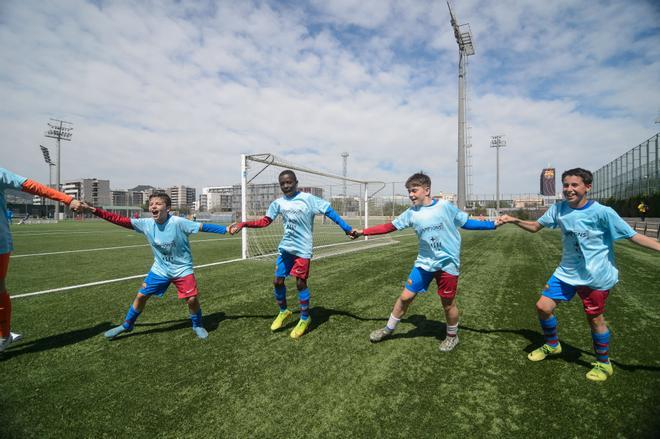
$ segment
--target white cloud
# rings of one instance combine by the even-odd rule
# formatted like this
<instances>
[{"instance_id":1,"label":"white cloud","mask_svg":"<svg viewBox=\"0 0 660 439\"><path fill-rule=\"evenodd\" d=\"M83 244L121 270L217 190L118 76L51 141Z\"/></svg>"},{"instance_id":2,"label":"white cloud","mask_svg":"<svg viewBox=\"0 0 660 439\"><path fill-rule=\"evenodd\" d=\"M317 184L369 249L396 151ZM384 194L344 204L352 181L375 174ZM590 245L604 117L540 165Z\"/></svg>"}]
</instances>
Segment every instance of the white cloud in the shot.
<instances>
[{"instance_id":1,"label":"white cloud","mask_svg":"<svg viewBox=\"0 0 660 439\"><path fill-rule=\"evenodd\" d=\"M102 8L81 0L64 3L4 2L0 9L0 101L0 125L6 134L1 166L42 181L49 178L37 145L55 145L43 136L49 116L74 122L73 140L63 145L63 178L94 177L110 179L113 188L127 188L138 184L203 186L238 183L239 153L308 151L289 158L339 174L342 150L350 153L349 170L355 177L401 181L420 168L430 172L437 190L455 191L456 164L457 52L444 1L348 1L289 3L273 2L173 2L155 7L152 2L102 2ZM511 144L502 152L503 192L536 192L539 170L550 162L560 169L580 165L595 169L656 132L659 88L657 9L645 2L493 2L475 0L455 2L459 21L471 23L477 54L470 59L470 76L475 193L494 192L494 152L487 146L490 135L505 133Z\"/></svg>"}]
</instances>

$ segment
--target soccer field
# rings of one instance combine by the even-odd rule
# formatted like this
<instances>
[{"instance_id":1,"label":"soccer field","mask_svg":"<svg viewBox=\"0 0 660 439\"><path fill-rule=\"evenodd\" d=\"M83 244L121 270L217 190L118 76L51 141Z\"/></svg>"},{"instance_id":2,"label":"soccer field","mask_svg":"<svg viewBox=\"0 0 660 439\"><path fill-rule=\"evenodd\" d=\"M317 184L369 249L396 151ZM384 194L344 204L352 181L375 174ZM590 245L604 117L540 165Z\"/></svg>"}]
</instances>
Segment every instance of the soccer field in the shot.
<instances>
[{"instance_id":1,"label":"soccer field","mask_svg":"<svg viewBox=\"0 0 660 439\"><path fill-rule=\"evenodd\" d=\"M186 309L171 288L163 299L151 299L132 333L109 342L101 334L121 321L142 280L137 278L13 299L13 328L26 338L0 355L0 438L97 437L431 437L464 438L653 437L660 427L660 348L655 339L660 324L659 255L626 242L617 243L616 251L621 280L610 296L606 314L613 335L611 350L615 374L602 384L584 378L595 356L579 299L558 308L559 335L565 353L537 364L527 360L526 353L543 343L534 308L539 291L560 260L560 232L544 230L534 235L508 225L494 232L464 232L458 302L461 312L460 345L449 354L437 351L445 332L443 313L436 293L422 294L411 307L392 339L373 345L368 340L369 332L384 325L416 256L417 240L413 235L395 237L400 243L314 261L310 276L312 331L294 342L285 331L271 334L269 326L277 311L272 296L273 260L230 262L196 269L209 340L200 342L191 331ZM8 288L13 296L146 274L154 258L143 236L103 222L13 226L15 252L9 265ZM190 238L196 266L239 258L240 238L201 233ZM290 308L297 309L294 283L288 280Z\"/></svg>"}]
</instances>

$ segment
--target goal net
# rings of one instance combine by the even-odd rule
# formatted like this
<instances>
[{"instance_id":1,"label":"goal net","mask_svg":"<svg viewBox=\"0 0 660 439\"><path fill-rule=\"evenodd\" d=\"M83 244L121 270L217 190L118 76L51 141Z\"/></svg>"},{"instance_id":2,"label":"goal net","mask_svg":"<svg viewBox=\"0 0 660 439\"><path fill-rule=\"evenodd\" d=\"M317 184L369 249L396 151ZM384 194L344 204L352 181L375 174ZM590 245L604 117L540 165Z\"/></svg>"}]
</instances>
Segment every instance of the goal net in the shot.
<instances>
[{"instance_id":1,"label":"goal net","mask_svg":"<svg viewBox=\"0 0 660 439\"><path fill-rule=\"evenodd\" d=\"M241 206L235 206L234 212L238 212L236 220L253 221L264 216L271 202L282 196L278 181L279 174L285 169L294 170L299 183L298 190L312 194L328 201L336 212L353 228L360 229L385 222L391 218L383 215L382 209L377 208L378 203L375 196L385 188L385 183L344 177L311 169L270 154L241 155ZM391 244L395 242L389 235L364 237L351 241L334 222L322 215L317 215L314 222L313 251L315 259L376 246ZM280 216L266 228L242 228L242 258L275 257L283 234L282 218Z\"/></svg>"}]
</instances>

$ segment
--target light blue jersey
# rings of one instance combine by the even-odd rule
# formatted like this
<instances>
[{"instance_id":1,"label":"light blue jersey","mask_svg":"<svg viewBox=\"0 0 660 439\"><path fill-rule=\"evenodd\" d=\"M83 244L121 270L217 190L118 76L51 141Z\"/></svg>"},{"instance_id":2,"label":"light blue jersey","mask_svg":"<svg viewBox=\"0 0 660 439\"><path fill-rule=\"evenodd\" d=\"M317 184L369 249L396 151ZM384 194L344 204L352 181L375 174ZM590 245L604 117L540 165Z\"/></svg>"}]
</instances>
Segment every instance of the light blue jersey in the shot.
<instances>
[{"instance_id":1,"label":"light blue jersey","mask_svg":"<svg viewBox=\"0 0 660 439\"><path fill-rule=\"evenodd\" d=\"M281 214L283 219L284 234L282 240L279 245L278 250L290 253L302 258L310 259L312 257L313 235L314 217L318 214L325 214L330 206L329 202L313 195L303 192L299 192L292 197L282 197L272 202L265 215L274 220Z\"/></svg>"},{"instance_id":2,"label":"light blue jersey","mask_svg":"<svg viewBox=\"0 0 660 439\"><path fill-rule=\"evenodd\" d=\"M468 219L468 214L459 210L456 206L449 202L442 200L434 200L433 204L426 206L412 206L391 222L399 230L409 227L414 228L419 240L419 251L414 266L432 272L441 270L453 275L459 275L461 238L458 228L464 225Z\"/></svg>"},{"instance_id":3,"label":"light blue jersey","mask_svg":"<svg viewBox=\"0 0 660 439\"><path fill-rule=\"evenodd\" d=\"M0 168L0 208L3 212L0 212L0 254L8 253L13 250L13 243L9 225L7 208L5 194L5 189L10 189L21 190L23 183L28 179L13 173L3 168Z\"/></svg>"},{"instance_id":4,"label":"light blue jersey","mask_svg":"<svg viewBox=\"0 0 660 439\"><path fill-rule=\"evenodd\" d=\"M193 273L193 261L188 236L193 233L199 233L200 224L180 217L170 215L165 223L159 224L151 218L131 219L131 224L136 231L145 235L151 246L154 257L154 263L150 271L160 276L171 279L183 277Z\"/></svg>"},{"instance_id":5,"label":"light blue jersey","mask_svg":"<svg viewBox=\"0 0 660 439\"><path fill-rule=\"evenodd\" d=\"M618 271L615 264L615 255L613 249L613 242L619 239L630 238L637 233L611 208L590 200L582 209L574 209L569 206L568 202L564 201L551 206L548 210L538 221L542 226L552 228L560 227L562 232L563 250L562 258L559 267L554 271L554 276L562 281L574 286L588 286L593 289L602 290L610 290L618 281Z\"/></svg>"}]
</instances>

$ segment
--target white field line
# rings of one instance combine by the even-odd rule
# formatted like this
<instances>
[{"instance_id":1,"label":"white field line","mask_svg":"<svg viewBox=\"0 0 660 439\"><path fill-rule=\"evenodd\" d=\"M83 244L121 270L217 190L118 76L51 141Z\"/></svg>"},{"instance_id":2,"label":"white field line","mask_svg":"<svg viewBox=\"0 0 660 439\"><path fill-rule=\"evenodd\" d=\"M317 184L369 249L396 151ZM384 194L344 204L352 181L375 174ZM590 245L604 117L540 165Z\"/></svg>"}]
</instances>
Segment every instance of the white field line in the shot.
<instances>
[{"instance_id":1,"label":"white field line","mask_svg":"<svg viewBox=\"0 0 660 439\"><path fill-rule=\"evenodd\" d=\"M104 230L100 231L60 231L40 232L36 233L28 232L17 232L13 231L12 236L28 237L50 235L64 235L87 234L98 234L121 233L126 233L127 230Z\"/></svg>"},{"instance_id":2,"label":"white field line","mask_svg":"<svg viewBox=\"0 0 660 439\"><path fill-rule=\"evenodd\" d=\"M120 246L100 248L84 249L64 251L55 252L51 252L28 254L11 255L11 259L25 257L41 256L63 254L85 252L102 251L106 250L121 249L130 248L145 247L149 247L151 244L140 244L138 245L134 245ZM233 237L231 238L216 238L196 240L191 240L190 243L194 243L216 241L220 241L240 239L240 238Z\"/></svg>"},{"instance_id":3,"label":"white field line","mask_svg":"<svg viewBox=\"0 0 660 439\"><path fill-rule=\"evenodd\" d=\"M15 299L46 294L65 291L75 289L119 282L132 279L143 278L147 276L147 273L144 274L136 275L120 278L113 279L94 282L83 284L64 287L16 295L11 295L11 300ZM226 264L241 261L243 259L234 259L230 260L222 261L212 263L195 266L193 267L194 269L217 265Z\"/></svg>"},{"instance_id":4,"label":"white field line","mask_svg":"<svg viewBox=\"0 0 660 439\"><path fill-rule=\"evenodd\" d=\"M94 282L83 284L57 288L29 293L20 294L11 296L12 299L16 299L65 291L82 288L106 284L120 282L122 281L146 277L147 273L143 274L125 277ZM198 265L193 267L195 269L244 261L243 259L234 259L223 261ZM374 243L371 245L364 245L350 251L354 251L398 243L396 240L389 241L379 243ZM318 248L349 244L354 242L350 241L348 242L316 247ZM277 253L271 253L269 254L261 255L257 258L263 258L275 255ZM322 259L326 257L335 256L333 255L313 257L314 260ZM378 240L373 238L372 242ZM397 235L401 237L406 235ZM363 243L366 241L361 241L359 242Z\"/></svg>"}]
</instances>

